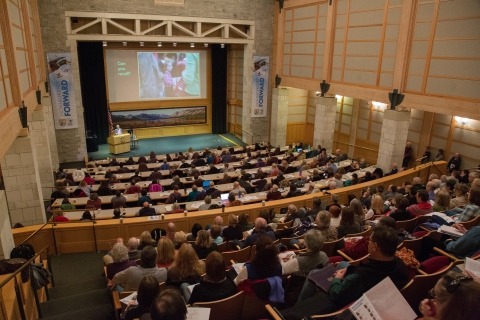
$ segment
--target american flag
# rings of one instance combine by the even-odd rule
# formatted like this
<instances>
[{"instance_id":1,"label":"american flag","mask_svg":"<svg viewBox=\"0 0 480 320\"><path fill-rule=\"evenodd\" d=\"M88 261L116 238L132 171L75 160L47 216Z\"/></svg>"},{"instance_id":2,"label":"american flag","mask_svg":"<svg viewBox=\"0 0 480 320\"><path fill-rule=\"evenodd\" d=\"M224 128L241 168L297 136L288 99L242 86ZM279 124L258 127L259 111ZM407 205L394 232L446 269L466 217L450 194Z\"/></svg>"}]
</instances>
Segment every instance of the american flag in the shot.
<instances>
[{"instance_id":1,"label":"american flag","mask_svg":"<svg viewBox=\"0 0 480 320\"><path fill-rule=\"evenodd\" d=\"M113 122L112 119L112 115L110 110L109 108L107 112L108 118L109 132L113 132L114 130Z\"/></svg>"}]
</instances>

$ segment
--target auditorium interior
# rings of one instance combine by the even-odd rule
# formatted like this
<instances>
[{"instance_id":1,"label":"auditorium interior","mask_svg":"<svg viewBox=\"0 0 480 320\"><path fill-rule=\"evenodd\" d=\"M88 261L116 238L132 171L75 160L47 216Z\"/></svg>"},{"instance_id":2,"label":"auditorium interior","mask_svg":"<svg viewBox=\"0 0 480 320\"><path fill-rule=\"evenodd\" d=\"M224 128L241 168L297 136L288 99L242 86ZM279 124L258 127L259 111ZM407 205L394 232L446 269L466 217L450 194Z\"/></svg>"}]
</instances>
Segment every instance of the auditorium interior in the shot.
<instances>
[{"instance_id":1,"label":"auditorium interior","mask_svg":"<svg viewBox=\"0 0 480 320\"><path fill-rule=\"evenodd\" d=\"M23 272L0 274L0 319L38 319L60 319L119 319L120 309L99 289L107 283L98 277L104 267L102 259L119 238L127 240L158 228L165 230L174 221L177 231L191 232L193 224L209 225L220 215L227 226L229 214L247 213L252 224L264 210L284 214L292 203L298 208L314 206L315 187L323 205L330 205L335 194L340 204L348 203L350 193L360 199L370 186L403 186L417 178L425 186L432 176L450 175L453 169L466 174L480 172L480 0L111 0L107 1L41 0L0 0L0 260L9 259L12 251L27 242L34 248L33 261L43 262L55 277L48 288L34 289L20 278ZM316 165L304 170L325 149L329 157L345 156L334 166L342 169L348 182L355 162L365 162L368 167L357 172L360 177L370 170L384 171L375 181L329 189L328 181L302 189L303 194L291 200L284 191L281 199L266 202L269 190L255 190L241 201L241 208L225 206L226 196L241 178L249 147L254 156L278 159L268 173L287 160L299 168L285 173L287 181L308 181ZM174 167L191 161L193 151L206 158L205 149L218 152L217 156L232 155L236 160L223 161L214 171L203 161L197 171L223 194L217 209L201 211L198 202L187 202L193 183L191 177L182 177L186 189L180 188L180 210L169 202L173 175L161 164L171 162ZM246 295L237 312L232 312L232 319L282 319L281 312ZM107 182L112 194L91 212L94 219L80 222L89 196L75 185L84 180L94 194ZM141 190L148 190L152 172L159 172L160 192L150 192L157 216L139 217ZM74 207L61 213L70 223L54 221L55 211L63 207L62 199L53 198L60 180ZM115 207L109 202L116 190L127 196L121 219L111 219ZM87 311L73 306L76 298L96 306ZM129 194L130 180L135 171L137 189L137 194ZM451 268L463 264L463 260L447 254ZM77 298L69 292L77 289L79 283L86 285ZM407 300L418 315L417 297ZM212 306L210 319L217 319L219 311ZM136 162L146 157L145 172ZM73 186L62 181L72 173ZM116 176L112 185L105 173ZM385 175L395 167L399 173ZM407 143L412 153L405 157ZM258 158L250 169L256 171ZM84 173L77 177L77 167Z\"/></svg>"}]
</instances>

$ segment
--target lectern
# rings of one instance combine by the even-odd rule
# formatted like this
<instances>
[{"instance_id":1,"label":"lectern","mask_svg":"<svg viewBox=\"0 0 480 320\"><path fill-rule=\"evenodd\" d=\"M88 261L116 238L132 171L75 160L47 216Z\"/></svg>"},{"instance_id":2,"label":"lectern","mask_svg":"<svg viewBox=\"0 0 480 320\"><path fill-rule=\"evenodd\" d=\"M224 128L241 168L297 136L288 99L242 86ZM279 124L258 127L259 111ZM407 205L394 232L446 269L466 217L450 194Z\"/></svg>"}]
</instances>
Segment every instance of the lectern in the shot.
<instances>
[{"instance_id":1,"label":"lectern","mask_svg":"<svg viewBox=\"0 0 480 320\"><path fill-rule=\"evenodd\" d=\"M130 151L130 134L126 133L128 134L112 135L107 138L107 141L109 145L109 149L110 153L114 154L118 154L128 152Z\"/></svg>"}]
</instances>

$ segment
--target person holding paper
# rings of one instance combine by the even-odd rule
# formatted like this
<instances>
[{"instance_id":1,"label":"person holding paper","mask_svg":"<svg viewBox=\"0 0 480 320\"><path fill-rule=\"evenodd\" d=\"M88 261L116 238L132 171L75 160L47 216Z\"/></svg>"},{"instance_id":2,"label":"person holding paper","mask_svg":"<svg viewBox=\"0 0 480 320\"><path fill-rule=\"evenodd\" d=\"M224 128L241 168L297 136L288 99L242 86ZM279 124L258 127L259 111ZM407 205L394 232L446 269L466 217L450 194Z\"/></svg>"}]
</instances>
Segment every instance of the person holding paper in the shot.
<instances>
[{"instance_id":1,"label":"person holding paper","mask_svg":"<svg viewBox=\"0 0 480 320\"><path fill-rule=\"evenodd\" d=\"M419 304L419 309L423 316L423 320L430 320L437 319L441 320L456 319L480 319L480 309L478 306L478 298L480 294L480 283L476 282L472 277L462 275L464 274L453 272L449 272L437 282L434 288L430 290L431 299L425 299Z\"/></svg>"},{"instance_id":2,"label":"person holding paper","mask_svg":"<svg viewBox=\"0 0 480 320\"><path fill-rule=\"evenodd\" d=\"M370 255L365 263L361 263L358 267L348 265L348 263L339 263L328 293L323 291L318 291L316 286L307 279L297 301L295 306L281 311L282 315L287 319L301 319L306 316L310 316L318 314L324 314L333 312L356 300L388 276L399 290L408 283L409 276L407 267L402 260L395 256L397 248L398 240L397 231L392 228L384 226L375 226L370 237L368 251ZM317 272L314 269L311 273Z\"/></svg>"},{"instance_id":3,"label":"person holding paper","mask_svg":"<svg viewBox=\"0 0 480 320\"><path fill-rule=\"evenodd\" d=\"M138 291L136 295L136 299L132 299L128 304L124 312L121 317L121 319L126 320L132 320L140 317L144 314L150 312L150 307L152 302L155 298L160 292L160 288L158 280L152 275L146 275L141 281L139 285Z\"/></svg>"},{"instance_id":4,"label":"person holding paper","mask_svg":"<svg viewBox=\"0 0 480 320\"><path fill-rule=\"evenodd\" d=\"M119 125L116 125L116 129L114 130L114 134L117 135L118 135L122 134L122 130Z\"/></svg>"}]
</instances>

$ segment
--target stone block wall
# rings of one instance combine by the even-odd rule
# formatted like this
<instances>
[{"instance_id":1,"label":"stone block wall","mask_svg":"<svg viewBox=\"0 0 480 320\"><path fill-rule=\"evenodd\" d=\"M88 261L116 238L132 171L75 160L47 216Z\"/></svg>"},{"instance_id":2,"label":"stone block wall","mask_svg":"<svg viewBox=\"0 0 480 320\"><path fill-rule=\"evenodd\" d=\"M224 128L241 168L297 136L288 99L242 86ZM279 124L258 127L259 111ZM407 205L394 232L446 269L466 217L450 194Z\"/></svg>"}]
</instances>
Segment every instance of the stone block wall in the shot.
<instances>
[{"instance_id":1,"label":"stone block wall","mask_svg":"<svg viewBox=\"0 0 480 320\"><path fill-rule=\"evenodd\" d=\"M8 209L7 202L4 190L0 190L0 260L9 259L11 250L15 247L11 229L10 219L8 215Z\"/></svg>"},{"instance_id":2,"label":"stone block wall","mask_svg":"<svg viewBox=\"0 0 480 320\"><path fill-rule=\"evenodd\" d=\"M273 146L282 146L286 145L286 133L287 129L288 109L289 104L288 102L289 90L285 88L273 88L272 103L271 125L270 134L270 141Z\"/></svg>"},{"instance_id":3,"label":"stone block wall","mask_svg":"<svg viewBox=\"0 0 480 320\"><path fill-rule=\"evenodd\" d=\"M153 14L179 16L192 16L213 18L232 19L255 20L255 43L252 48L245 47L249 55L269 56L272 62L273 50L273 37L274 1L270 0L212 0L208 1L192 0L185 1L185 5L169 6L155 4L155 0L123 0L87 1L65 0L61 1L55 0L43 0L38 2L43 45L45 54L55 52L67 52L76 51L76 47L66 41L65 11L121 12L119 13ZM73 69L76 89L77 108L79 129L57 130L58 151L60 162L66 162L82 160L86 152L84 131L83 116L83 108L81 102L80 80ZM245 130L252 133L256 141L267 140L269 132L269 117L253 119L245 116L250 110L251 96L243 95L244 111L243 126L247 126ZM244 62L248 69L244 69L244 85L251 85L251 72L253 65L249 62ZM267 102L271 105L271 96Z\"/></svg>"},{"instance_id":4,"label":"stone block wall","mask_svg":"<svg viewBox=\"0 0 480 320\"><path fill-rule=\"evenodd\" d=\"M51 164L53 170L59 169L59 159L57 146L56 135L56 131L54 125L54 121L53 112L51 104L51 96L46 96L48 97L43 97L42 102L43 111L46 130L46 136L47 142L50 150Z\"/></svg>"},{"instance_id":5,"label":"stone block wall","mask_svg":"<svg viewBox=\"0 0 480 320\"><path fill-rule=\"evenodd\" d=\"M45 209L43 203L43 197L38 170L37 156L31 131L27 137L20 137L16 139L7 152L1 163L2 170L4 178L5 189L10 216L10 220L11 224L20 223L24 225L31 225L43 223L45 220Z\"/></svg>"},{"instance_id":6,"label":"stone block wall","mask_svg":"<svg viewBox=\"0 0 480 320\"><path fill-rule=\"evenodd\" d=\"M385 110L379 147L377 162L377 166L381 168L385 172L389 172L391 167L392 163L397 163L398 167L401 167L406 143L407 139L410 121L410 111Z\"/></svg>"},{"instance_id":7,"label":"stone block wall","mask_svg":"<svg viewBox=\"0 0 480 320\"><path fill-rule=\"evenodd\" d=\"M315 146L320 145L327 150L327 154L328 153L332 152L334 132L335 126L336 109L337 99L334 97L318 97L316 103L315 119L314 134L314 138L313 145Z\"/></svg>"}]
</instances>

